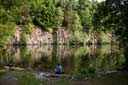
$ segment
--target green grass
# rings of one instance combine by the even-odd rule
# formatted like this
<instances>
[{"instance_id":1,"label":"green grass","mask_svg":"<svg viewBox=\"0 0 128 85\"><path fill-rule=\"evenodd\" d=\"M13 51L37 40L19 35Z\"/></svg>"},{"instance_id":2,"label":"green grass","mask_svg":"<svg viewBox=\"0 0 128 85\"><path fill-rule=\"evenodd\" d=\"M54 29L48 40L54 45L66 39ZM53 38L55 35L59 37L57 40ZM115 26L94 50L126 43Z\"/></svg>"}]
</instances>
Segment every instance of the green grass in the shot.
<instances>
[{"instance_id":1,"label":"green grass","mask_svg":"<svg viewBox=\"0 0 128 85\"><path fill-rule=\"evenodd\" d=\"M17 85L74 85L73 83L75 82L76 83L75 85L76 85L79 83L75 81L78 81L77 80L71 81L64 78L53 78L49 80L39 79L35 78L35 77L32 73L21 71L8 71L0 70L0 77L3 76L7 77L7 79L10 78L15 78L17 79L19 84ZM86 85L93 85L91 84L98 85L114 85L112 84L117 85L127 85L128 83L127 78L128 80L128 72L122 72L120 73L106 74L102 75L99 77L89 78L91 79L84 82L84 83L88 82L90 83ZM86 75L89 71L89 73L93 73L92 69L91 71L82 70L80 73L80 74L85 76L85 73ZM80 80L78 80L81 84L82 82ZM11 80L10 82L12 82ZM79 76L78 78L79 79Z\"/></svg>"},{"instance_id":2,"label":"green grass","mask_svg":"<svg viewBox=\"0 0 128 85\"><path fill-rule=\"evenodd\" d=\"M39 80L35 78L35 76L29 73L18 72L16 76L17 76L19 81L20 85L40 85L42 82Z\"/></svg>"},{"instance_id":3,"label":"green grass","mask_svg":"<svg viewBox=\"0 0 128 85\"><path fill-rule=\"evenodd\" d=\"M48 82L47 80L42 80L36 79L34 75L30 73L17 72L16 75L18 78L20 85L52 85L50 84L55 85L69 85L71 84L67 81L66 81L63 79L52 80Z\"/></svg>"},{"instance_id":4,"label":"green grass","mask_svg":"<svg viewBox=\"0 0 128 85\"><path fill-rule=\"evenodd\" d=\"M6 73L6 71L0 70L0 77L4 76Z\"/></svg>"},{"instance_id":5,"label":"green grass","mask_svg":"<svg viewBox=\"0 0 128 85\"><path fill-rule=\"evenodd\" d=\"M70 85L70 82L67 81L63 79L58 79L53 81L52 80L52 85Z\"/></svg>"}]
</instances>

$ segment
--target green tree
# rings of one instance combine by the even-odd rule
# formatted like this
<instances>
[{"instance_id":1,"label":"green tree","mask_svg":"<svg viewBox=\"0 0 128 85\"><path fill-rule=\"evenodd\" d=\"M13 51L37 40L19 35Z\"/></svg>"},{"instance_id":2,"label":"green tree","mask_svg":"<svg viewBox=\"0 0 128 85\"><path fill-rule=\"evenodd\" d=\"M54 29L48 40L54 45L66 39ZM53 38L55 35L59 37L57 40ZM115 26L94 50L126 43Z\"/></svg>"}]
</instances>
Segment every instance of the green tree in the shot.
<instances>
[{"instance_id":1,"label":"green tree","mask_svg":"<svg viewBox=\"0 0 128 85\"><path fill-rule=\"evenodd\" d=\"M80 18L76 11L73 13L72 26L71 28L73 28L71 29L75 31L82 30L82 26L80 20Z\"/></svg>"},{"instance_id":2,"label":"green tree","mask_svg":"<svg viewBox=\"0 0 128 85\"><path fill-rule=\"evenodd\" d=\"M55 22L54 23L55 27L62 27L62 25L64 18L64 10L63 12L61 7L57 7L55 11L55 19L54 17Z\"/></svg>"},{"instance_id":3,"label":"green tree","mask_svg":"<svg viewBox=\"0 0 128 85\"><path fill-rule=\"evenodd\" d=\"M80 17L81 23L84 29L88 29L93 27L93 22L92 24L93 18L93 16L97 8L97 2L93 2L88 0L79 0L78 2L78 6L77 10Z\"/></svg>"},{"instance_id":4,"label":"green tree","mask_svg":"<svg viewBox=\"0 0 128 85\"><path fill-rule=\"evenodd\" d=\"M60 6L55 6L60 2L58 2L55 0L37 0L39 1L35 0L31 3L31 11L30 13L34 24L37 25L38 25L46 29L50 27L51 28L60 27L62 24L64 14L62 10L62 7Z\"/></svg>"},{"instance_id":5,"label":"green tree","mask_svg":"<svg viewBox=\"0 0 128 85\"><path fill-rule=\"evenodd\" d=\"M28 0L5 0L7 1L3 0L5 1L1 0L0 1L0 12L1 12L0 16L1 20L0 18L0 23L6 23L11 22L12 23L13 22L21 24L20 22L21 20L24 24L24 22L28 22L30 20L29 17L29 5Z\"/></svg>"},{"instance_id":6,"label":"green tree","mask_svg":"<svg viewBox=\"0 0 128 85\"><path fill-rule=\"evenodd\" d=\"M120 40L120 45L123 46L123 47L125 51L126 62L128 66L128 56L127 58L128 54L127 56L128 48L128 34L127 36L128 32L128 28L127 30L128 24L128 9L127 11L128 7L128 1L126 0L106 0L105 2L101 3L99 3L98 9L96 14L94 18L96 19L94 20L98 21L97 23L95 22L96 27L97 25L98 30L106 30L104 31L108 30L113 32L116 36L118 40L119 42ZM102 26L101 28L98 26Z\"/></svg>"},{"instance_id":7,"label":"green tree","mask_svg":"<svg viewBox=\"0 0 128 85\"><path fill-rule=\"evenodd\" d=\"M0 24L0 40L1 38L0 42L0 46L3 46L9 44L10 40L15 32L15 24Z\"/></svg>"},{"instance_id":8,"label":"green tree","mask_svg":"<svg viewBox=\"0 0 128 85\"><path fill-rule=\"evenodd\" d=\"M71 13L73 13L72 4L72 0L69 0L66 5L66 7L64 13L64 17L63 26L68 27L66 28L71 28L72 18L73 14Z\"/></svg>"}]
</instances>

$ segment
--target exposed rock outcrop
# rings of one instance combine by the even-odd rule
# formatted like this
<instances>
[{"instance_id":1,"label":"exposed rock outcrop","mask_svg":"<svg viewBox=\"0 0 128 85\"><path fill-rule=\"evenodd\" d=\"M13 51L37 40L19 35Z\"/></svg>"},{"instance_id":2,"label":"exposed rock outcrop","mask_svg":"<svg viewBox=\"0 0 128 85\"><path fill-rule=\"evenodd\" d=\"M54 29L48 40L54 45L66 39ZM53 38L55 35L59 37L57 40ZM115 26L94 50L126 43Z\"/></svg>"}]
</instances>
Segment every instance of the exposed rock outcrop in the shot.
<instances>
[{"instance_id":1,"label":"exposed rock outcrop","mask_svg":"<svg viewBox=\"0 0 128 85\"><path fill-rule=\"evenodd\" d=\"M85 44L96 44L107 43L111 43L112 40L116 40L113 38L112 39L111 33L106 33L106 35L103 31L102 33L92 32L88 33L80 31L82 32L77 31L75 35L74 34L75 32L70 31L72 30L59 29L51 33L52 32L45 31L43 30L39 27L32 28L34 29L30 32L29 33L27 32L26 31L25 27L21 26L17 26L17 28L15 29L17 29L13 37L10 42L12 42L12 44L18 45L23 44L34 45L39 44L37 45L46 44L70 44L68 43L73 44L71 43L79 44L79 42Z\"/></svg>"},{"instance_id":2,"label":"exposed rock outcrop","mask_svg":"<svg viewBox=\"0 0 128 85\"><path fill-rule=\"evenodd\" d=\"M69 39L71 35L71 31L62 29L57 29L59 30L55 31L52 33L45 31L37 27L33 29L31 33L29 35L28 33L27 41L28 42L24 43L21 41L21 36L24 32L24 28L22 27L17 27L17 29L12 39L12 44L66 44L69 43Z\"/></svg>"}]
</instances>

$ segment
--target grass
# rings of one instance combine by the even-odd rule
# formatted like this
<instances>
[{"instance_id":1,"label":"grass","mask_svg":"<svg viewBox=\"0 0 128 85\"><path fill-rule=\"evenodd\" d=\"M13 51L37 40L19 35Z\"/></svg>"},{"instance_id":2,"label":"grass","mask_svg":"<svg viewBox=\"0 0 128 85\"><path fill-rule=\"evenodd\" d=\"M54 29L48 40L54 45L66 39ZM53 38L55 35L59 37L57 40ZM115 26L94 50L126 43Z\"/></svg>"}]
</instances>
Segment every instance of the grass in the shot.
<instances>
[{"instance_id":1,"label":"grass","mask_svg":"<svg viewBox=\"0 0 128 85\"><path fill-rule=\"evenodd\" d=\"M17 79L18 85L51 85L46 83L50 83L47 81L42 79L38 79L35 77L36 76L31 73L20 71L8 71L0 70L0 78L5 77L3 78L7 79L7 81L11 83L12 82L16 82L11 80L13 79ZM5 85L7 85L6 82Z\"/></svg>"},{"instance_id":2,"label":"grass","mask_svg":"<svg viewBox=\"0 0 128 85\"><path fill-rule=\"evenodd\" d=\"M56 79L58 80L52 81L52 85L70 85L70 82L67 81L63 79Z\"/></svg>"},{"instance_id":3,"label":"grass","mask_svg":"<svg viewBox=\"0 0 128 85\"><path fill-rule=\"evenodd\" d=\"M1 69L0 73L0 77L3 77L3 75L6 79L6 77L13 78L17 79L17 80L19 84L17 85L70 85L70 82L67 81L63 79L57 79L53 80L55 79L49 81L44 79L38 79L35 77L36 76L32 74L32 73L20 71L7 71L9 72L3 71ZM10 83L15 81L9 81Z\"/></svg>"},{"instance_id":4,"label":"grass","mask_svg":"<svg viewBox=\"0 0 128 85\"><path fill-rule=\"evenodd\" d=\"M64 78L52 78L49 80L41 79L37 79L32 73L21 71L8 71L0 70L0 77L5 75L6 78L6 75L8 78L15 78L17 79L19 84L17 85L73 85L73 83L76 83L76 85L79 83L77 82L75 81L78 81L82 84L81 80L77 79L79 80L76 80L70 81L70 79L68 80ZM86 85L93 85L91 84L100 85L114 85L112 84L117 85L127 85L128 83L127 78L128 80L128 72L123 72L119 73L107 74L102 75L99 77L89 78L91 79L83 82L86 83L90 83ZM87 71L83 70L82 69L81 74L80 76L84 75L85 77L85 73L89 72ZM92 70L91 73L93 73ZM12 76L10 77L8 77L8 76ZM86 76L88 76L87 74ZM11 80L10 82L12 82Z\"/></svg>"},{"instance_id":5,"label":"grass","mask_svg":"<svg viewBox=\"0 0 128 85\"><path fill-rule=\"evenodd\" d=\"M40 80L36 79L34 75L30 73L18 72L16 74L17 79L18 78L20 85L40 85L42 82Z\"/></svg>"},{"instance_id":6,"label":"grass","mask_svg":"<svg viewBox=\"0 0 128 85\"><path fill-rule=\"evenodd\" d=\"M16 75L19 81L20 85L52 85L50 84L55 85L69 85L71 84L67 81L63 79L51 80L49 81L41 79L40 81L40 79L36 79L34 75L30 73L18 72L17 71Z\"/></svg>"},{"instance_id":7,"label":"grass","mask_svg":"<svg viewBox=\"0 0 128 85\"><path fill-rule=\"evenodd\" d=\"M2 70L0 70L0 77L4 76L6 73L6 71Z\"/></svg>"}]
</instances>

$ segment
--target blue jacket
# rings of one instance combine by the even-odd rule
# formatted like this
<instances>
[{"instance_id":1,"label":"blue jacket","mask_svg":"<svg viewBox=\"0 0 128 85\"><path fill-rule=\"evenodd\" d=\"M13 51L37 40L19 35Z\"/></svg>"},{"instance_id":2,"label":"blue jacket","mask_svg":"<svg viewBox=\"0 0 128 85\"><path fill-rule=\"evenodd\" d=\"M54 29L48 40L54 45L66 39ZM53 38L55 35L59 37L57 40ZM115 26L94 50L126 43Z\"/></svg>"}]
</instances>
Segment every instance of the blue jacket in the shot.
<instances>
[{"instance_id":1,"label":"blue jacket","mask_svg":"<svg viewBox=\"0 0 128 85\"><path fill-rule=\"evenodd\" d=\"M60 73L62 72L62 68L60 64L59 66L57 65L55 69L55 72Z\"/></svg>"}]
</instances>

